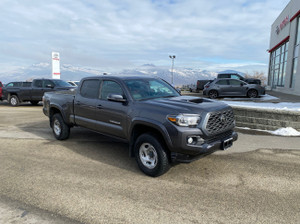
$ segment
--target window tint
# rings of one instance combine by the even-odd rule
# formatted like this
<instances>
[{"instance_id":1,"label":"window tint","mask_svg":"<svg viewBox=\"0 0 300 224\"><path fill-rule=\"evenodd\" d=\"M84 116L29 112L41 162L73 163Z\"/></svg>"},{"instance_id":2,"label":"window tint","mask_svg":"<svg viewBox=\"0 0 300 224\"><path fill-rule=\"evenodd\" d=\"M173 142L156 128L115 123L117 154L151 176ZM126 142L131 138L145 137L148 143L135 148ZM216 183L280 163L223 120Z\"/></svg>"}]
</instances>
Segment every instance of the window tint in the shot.
<instances>
[{"instance_id":1,"label":"window tint","mask_svg":"<svg viewBox=\"0 0 300 224\"><path fill-rule=\"evenodd\" d=\"M237 80L229 80L230 85L241 85L241 82Z\"/></svg>"},{"instance_id":2,"label":"window tint","mask_svg":"<svg viewBox=\"0 0 300 224\"><path fill-rule=\"evenodd\" d=\"M227 80L220 80L215 84L220 85L228 85L227 82Z\"/></svg>"},{"instance_id":3,"label":"window tint","mask_svg":"<svg viewBox=\"0 0 300 224\"><path fill-rule=\"evenodd\" d=\"M54 87L54 83L52 81L48 80L44 80L44 84L43 87L51 86Z\"/></svg>"},{"instance_id":4,"label":"window tint","mask_svg":"<svg viewBox=\"0 0 300 224\"><path fill-rule=\"evenodd\" d=\"M35 80L34 83L34 87L42 88L42 80Z\"/></svg>"},{"instance_id":5,"label":"window tint","mask_svg":"<svg viewBox=\"0 0 300 224\"><path fill-rule=\"evenodd\" d=\"M55 85L59 87L71 87L73 86L69 83L63 80L61 80L55 79L57 80L52 80Z\"/></svg>"},{"instance_id":6,"label":"window tint","mask_svg":"<svg viewBox=\"0 0 300 224\"><path fill-rule=\"evenodd\" d=\"M218 78L230 78L230 74L220 74L219 73Z\"/></svg>"},{"instance_id":7,"label":"window tint","mask_svg":"<svg viewBox=\"0 0 300 224\"><path fill-rule=\"evenodd\" d=\"M13 83L9 83L5 86L8 87L13 87L14 86Z\"/></svg>"},{"instance_id":8,"label":"window tint","mask_svg":"<svg viewBox=\"0 0 300 224\"><path fill-rule=\"evenodd\" d=\"M22 85L24 87L31 87L31 82L23 82Z\"/></svg>"},{"instance_id":9,"label":"window tint","mask_svg":"<svg viewBox=\"0 0 300 224\"><path fill-rule=\"evenodd\" d=\"M124 96L123 95L123 91L120 85L117 83L113 81L103 81L103 83L101 89L101 94L100 98L106 100L109 94L116 94Z\"/></svg>"},{"instance_id":10,"label":"window tint","mask_svg":"<svg viewBox=\"0 0 300 224\"><path fill-rule=\"evenodd\" d=\"M100 81L96 79L91 79L93 80L85 80L82 85L81 88L80 92L81 96L88 98L97 98L98 96L99 91L99 87Z\"/></svg>"},{"instance_id":11,"label":"window tint","mask_svg":"<svg viewBox=\"0 0 300 224\"><path fill-rule=\"evenodd\" d=\"M125 81L125 83L129 89L130 93L134 100L143 100L153 98L169 97L180 96L180 94L173 88L165 82L161 80L157 79L148 79L150 80L140 79L142 80L136 79L138 80L129 80Z\"/></svg>"},{"instance_id":12,"label":"window tint","mask_svg":"<svg viewBox=\"0 0 300 224\"><path fill-rule=\"evenodd\" d=\"M232 76L231 74L231 78L236 79L240 79L242 78L238 76L233 74Z\"/></svg>"}]
</instances>

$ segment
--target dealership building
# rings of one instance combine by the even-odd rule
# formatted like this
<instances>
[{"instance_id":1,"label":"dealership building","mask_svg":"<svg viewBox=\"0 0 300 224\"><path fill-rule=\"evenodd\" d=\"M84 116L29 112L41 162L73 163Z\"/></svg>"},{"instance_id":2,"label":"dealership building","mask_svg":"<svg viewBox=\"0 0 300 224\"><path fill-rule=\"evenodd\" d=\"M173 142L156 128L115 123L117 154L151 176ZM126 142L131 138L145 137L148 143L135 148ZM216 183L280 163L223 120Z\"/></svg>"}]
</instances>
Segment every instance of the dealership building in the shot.
<instances>
[{"instance_id":1,"label":"dealership building","mask_svg":"<svg viewBox=\"0 0 300 224\"><path fill-rule=\"evenodd\" d=\"M295 95L300 95L300 26L300 0L291 0L272 25L271 30L270 44L269 48L270 58L269 62L268 83L272 90Z\"/></svg>"}]
</instances>

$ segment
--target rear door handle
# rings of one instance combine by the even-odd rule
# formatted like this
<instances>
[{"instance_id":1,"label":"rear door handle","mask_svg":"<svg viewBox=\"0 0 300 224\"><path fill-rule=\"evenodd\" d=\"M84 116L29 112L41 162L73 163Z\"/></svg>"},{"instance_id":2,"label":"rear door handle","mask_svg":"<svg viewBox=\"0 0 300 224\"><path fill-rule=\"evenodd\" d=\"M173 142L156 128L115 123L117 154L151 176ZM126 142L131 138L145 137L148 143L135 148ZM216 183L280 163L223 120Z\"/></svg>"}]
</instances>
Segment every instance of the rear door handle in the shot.
<instances>
[{"instance_id":1,"label":"rear door handle","mask_svg":"<svg viewBox=\"0 0 300 224\"><path fill-rule=\"evenodd\" d=\"M99 104L98 106L97 104L97 109L103 109L103 106Z\"/></svg>"}]
</instances>

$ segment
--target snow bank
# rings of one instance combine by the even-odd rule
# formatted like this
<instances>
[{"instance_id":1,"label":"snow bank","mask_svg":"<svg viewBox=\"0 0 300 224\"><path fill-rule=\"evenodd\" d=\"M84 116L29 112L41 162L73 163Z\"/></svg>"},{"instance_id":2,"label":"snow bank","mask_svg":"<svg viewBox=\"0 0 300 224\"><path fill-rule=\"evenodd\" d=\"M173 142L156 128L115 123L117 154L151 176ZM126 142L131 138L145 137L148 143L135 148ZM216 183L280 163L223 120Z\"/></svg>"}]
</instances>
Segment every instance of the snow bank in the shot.
<instances>
[{"instance_id":1,"label":"snow bank","mask_svg":"<svg viewBox=\"0 0 300 224\"><path fill-rule=\"evenodd\" d=\"M248 130L253 130L262 132L266 132L274 135L283 136L300 136L300 132L299 132L293 128L291 127L281 128L274 131L267 130L255 129L251 129L247 127L239 127L237 128Z\"/></svg>"},{"instance_id":2,"label":"snow bank","mask_svg":"<svg viewBox=\"0 0 300 224\"><path fill-rule=\"evenodd\" d=\"M275 135L286 136L300 136L300 132L299 132L293 128L291 127L287 127L285 128L281 128L274 131L267 131L270 133Z\"/></svg>"}]
</instances>

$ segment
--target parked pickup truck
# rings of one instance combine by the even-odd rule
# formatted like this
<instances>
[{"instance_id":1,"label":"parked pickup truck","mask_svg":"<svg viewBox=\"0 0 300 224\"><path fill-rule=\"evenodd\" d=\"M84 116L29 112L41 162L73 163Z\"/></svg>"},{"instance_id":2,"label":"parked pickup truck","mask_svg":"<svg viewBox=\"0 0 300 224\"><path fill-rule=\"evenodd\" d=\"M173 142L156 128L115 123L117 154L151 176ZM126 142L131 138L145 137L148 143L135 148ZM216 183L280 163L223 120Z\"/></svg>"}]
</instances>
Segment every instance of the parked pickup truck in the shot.
<instances>
[{"instance_id":1,"label":"parked pickup truck","mask_svg":"<svg viewBox=\"0 0 300 224\"><path fill-rule=\"evenodd\" d=\"M8 83L5 87L3 91L3 98L9 101L10 105L13 106L17 106L22 102L30 101L32 105L37 105L39 101L42 101L42 98L45 92L61 90L67 90L75 87L72 86L72 85L62 80L54 79L34 79L33 82L14 82Z\"/></svg>"},{"instance_id":2,"label":"parked pickup truck","mask_svg":"<svg viewBox=\"0 0 300 224\"><path fill-rule=\"evenodd\" d=\"M167 172L172 162L189 162L218 150L224 150L231 146L233 141L237 140L237 133L233 130L235 122L232 108L226 104L206 99L188 96L182 96L169 84L159 78L134 76L130 77L99 76L85 78L81 80L79 87L73 91L46 92L43 96L43 113L49 117L50 124L56 139L61 140L68 139L70 132L70 127L81 126L119 139L129 143L129 149L130 155L135 157L139 168L146 174L150 176L159 176Z\"/></svg>"}]
</instances>

